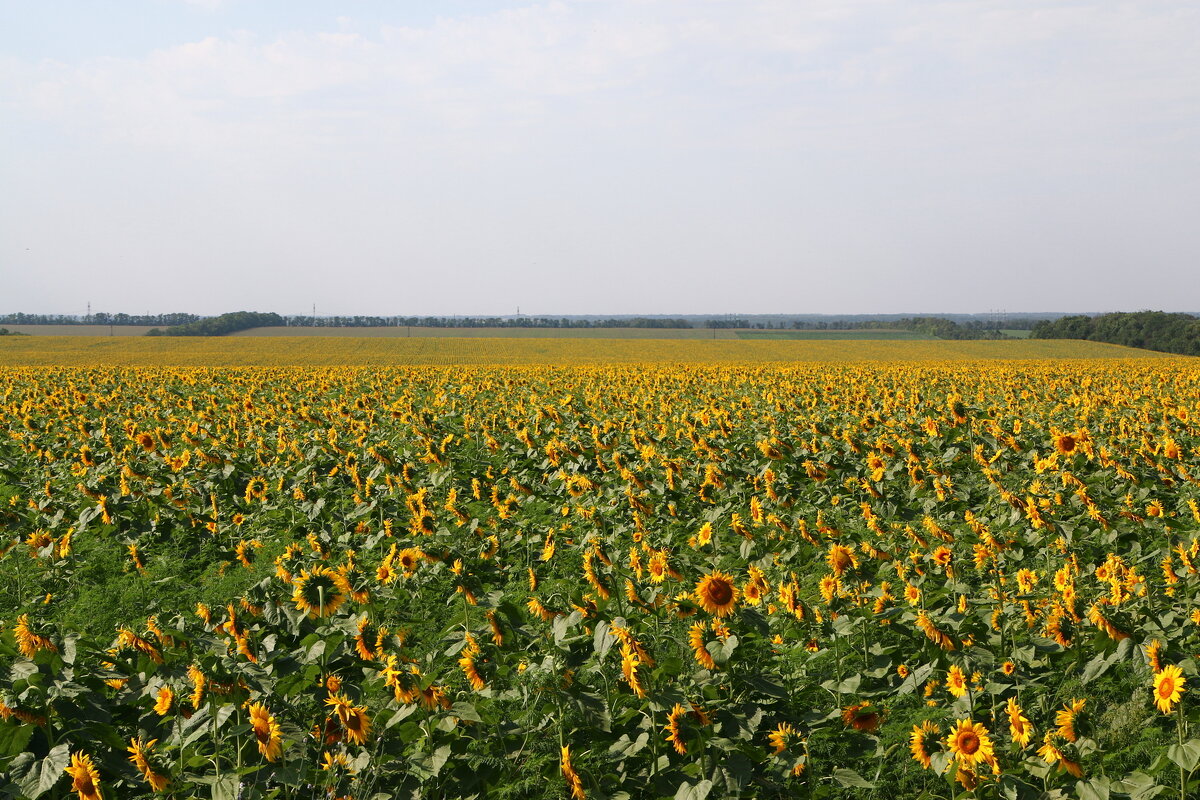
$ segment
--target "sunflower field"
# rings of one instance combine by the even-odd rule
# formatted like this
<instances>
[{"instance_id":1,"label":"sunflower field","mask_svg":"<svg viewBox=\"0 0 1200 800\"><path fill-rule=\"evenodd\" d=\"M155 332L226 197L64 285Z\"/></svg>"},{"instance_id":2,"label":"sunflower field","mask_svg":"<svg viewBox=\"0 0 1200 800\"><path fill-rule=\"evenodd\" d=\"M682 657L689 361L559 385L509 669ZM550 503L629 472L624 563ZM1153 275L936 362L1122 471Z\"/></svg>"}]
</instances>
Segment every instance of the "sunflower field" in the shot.
<instances>
[{"instance_id":1,"label":"sunflower field","mask_svg":"<svg viewBox=\"0 0 1200 800\"><path fill-rule=\"evenodd\" d=\"M1126 358L1061 360L330 367L6 367L0 379L0 794L11 797L411 798L755 798L796 797L1183 798L1200 794L1200 361Z\"/></svg>"}]
</instances>

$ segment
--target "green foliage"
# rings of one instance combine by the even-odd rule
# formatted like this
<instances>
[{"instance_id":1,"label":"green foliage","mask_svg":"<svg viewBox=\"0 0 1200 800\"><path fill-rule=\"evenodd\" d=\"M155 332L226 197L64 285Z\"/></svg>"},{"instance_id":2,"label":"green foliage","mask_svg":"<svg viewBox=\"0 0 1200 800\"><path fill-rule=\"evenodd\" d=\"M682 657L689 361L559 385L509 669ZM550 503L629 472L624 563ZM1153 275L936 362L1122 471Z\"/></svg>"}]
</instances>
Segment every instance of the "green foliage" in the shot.
<instances>
[{"instance_id":1,"label":"green foliage","mask_svg":"<svg viewBox=\"0 0 1200 800\"><path fill-rule=\"evenodd\" d=\"M252 312L240 311L220 315L162 329L154 328L146 334L152 336L220 336L252 328L284 325L284 319L274 312Z\"/></svg>"},{"instance_id":2,"label":"green foliage","mask_svg":"<svg viewBox=\"0 0 1200 800\"><path fill-rule=\"evenodd\" d=\"M1032 338L1052 339L1059 338L1092 340L1183 355L1200 355L1200 319L1188 314L1156 311L1142 311L1130 313L1120 312L1091 317L1078 315L1063 317L1057 320L1038 322L1033 329Z\"/></svg>"}]
</instances>

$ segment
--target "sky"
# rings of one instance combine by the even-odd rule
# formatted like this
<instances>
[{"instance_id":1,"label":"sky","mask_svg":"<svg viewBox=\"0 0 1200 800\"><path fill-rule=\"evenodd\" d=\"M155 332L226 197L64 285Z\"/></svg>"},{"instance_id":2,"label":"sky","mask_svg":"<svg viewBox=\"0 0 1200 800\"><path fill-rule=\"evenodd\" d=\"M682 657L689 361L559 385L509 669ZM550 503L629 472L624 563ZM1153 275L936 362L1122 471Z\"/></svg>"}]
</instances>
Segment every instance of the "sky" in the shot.
<instances>
[{"instance_id":1,"label":"sky","mask_svg":"<svg viewBox=\"0 0 1200 800\"><path fill-rule=\"evenodd\" d=\"M564 0L560 2L319 0L0 0L0 313L199 313L251 310L323 315L833 313L1200 311L1200 6L1194 0L1127 2L944 0Z\"/></svg>"}]
</instances>

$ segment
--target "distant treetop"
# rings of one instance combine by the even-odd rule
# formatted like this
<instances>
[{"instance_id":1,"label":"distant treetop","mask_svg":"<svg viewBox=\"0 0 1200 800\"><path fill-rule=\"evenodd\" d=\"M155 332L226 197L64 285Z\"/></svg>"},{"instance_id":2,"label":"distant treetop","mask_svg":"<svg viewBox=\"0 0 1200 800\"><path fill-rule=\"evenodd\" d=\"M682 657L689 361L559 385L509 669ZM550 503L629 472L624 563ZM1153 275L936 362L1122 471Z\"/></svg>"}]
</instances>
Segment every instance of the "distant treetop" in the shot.
<instances>
[{"instance_id":1,"label":"distant treetop","mask_svg":"<svg viewBox=\"0 0 1200 800\"><path fill-rule=\"evenodd\" d=\"M1043 321L1034 326L1031 338L1063 338L1091 340L1184 355L1200 355L1200 319L1189 314L1157 311L1111 313L1093 317L1079 315L1063 317L1053 321Z\"/></svg>"}]
</instances>

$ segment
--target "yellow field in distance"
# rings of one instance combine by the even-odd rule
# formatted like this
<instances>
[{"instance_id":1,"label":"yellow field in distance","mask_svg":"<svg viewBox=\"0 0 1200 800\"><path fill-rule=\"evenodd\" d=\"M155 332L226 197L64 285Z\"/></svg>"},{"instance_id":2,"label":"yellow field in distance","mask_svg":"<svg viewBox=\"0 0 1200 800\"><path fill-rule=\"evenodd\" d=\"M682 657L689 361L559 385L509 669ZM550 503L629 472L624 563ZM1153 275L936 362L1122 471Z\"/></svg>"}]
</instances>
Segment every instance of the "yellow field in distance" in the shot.
<instances>
[{"instance_id":1,"label":"yellow field in distance","mask_svg":"<svg viewBox=\"0 0 1200 800\"><path fill-rule=\"evenodd\" d=\"M848 362L959 361L969 360L1163 358L1164 354L1095 342L1066 340L976 341L792 341L455 338L251 337L13 337L0 337L0 366L273 366L517 364Z\"/></svg>"}]
</instances>

